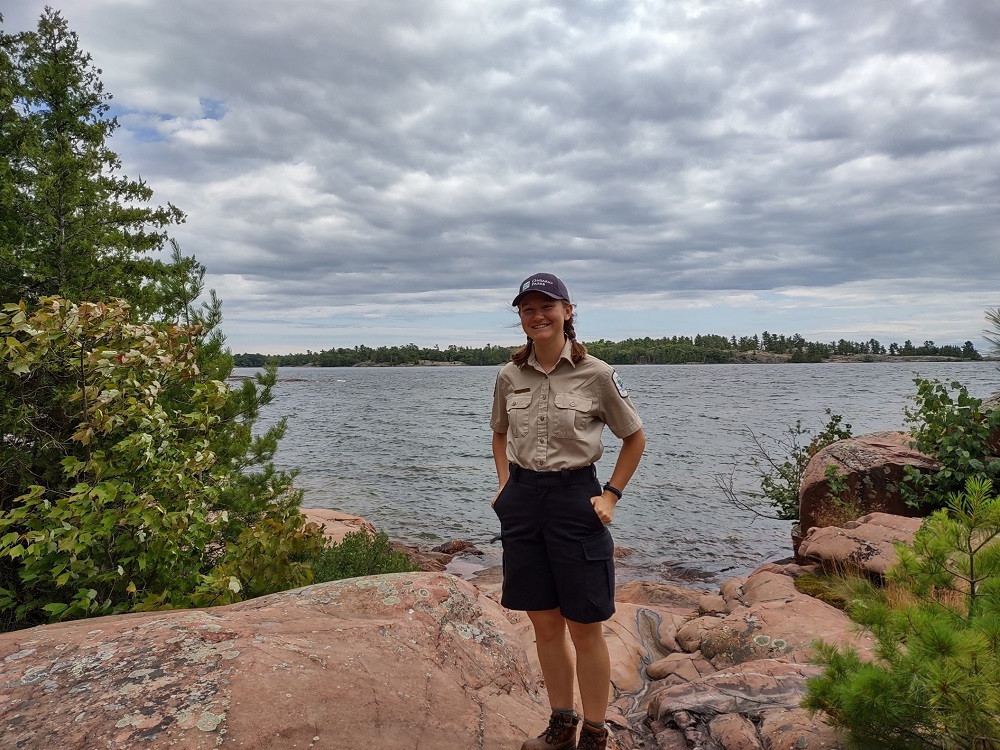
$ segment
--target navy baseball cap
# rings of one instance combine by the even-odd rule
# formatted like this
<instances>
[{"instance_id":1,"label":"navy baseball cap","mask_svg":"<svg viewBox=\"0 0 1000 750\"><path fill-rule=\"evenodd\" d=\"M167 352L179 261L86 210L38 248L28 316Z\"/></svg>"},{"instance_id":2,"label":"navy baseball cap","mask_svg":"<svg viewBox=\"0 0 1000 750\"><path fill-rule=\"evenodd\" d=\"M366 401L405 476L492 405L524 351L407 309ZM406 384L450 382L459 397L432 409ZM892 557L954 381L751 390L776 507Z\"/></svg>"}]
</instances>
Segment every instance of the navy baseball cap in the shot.
<instances>
[{"instance_id":1,"label":"navy baseball cap","mask_svg":"<svg viewBox=\"0 0 1000 750\"><path fill-rule=\"evenodd\" d=\"M570 295L564 283L555 275L544 273L537 273L524 280L520 286L518 293L511 304L516 307L523 296L531 292L538 292L554 299L570 301Z\"/></svg>"}]
</instances>

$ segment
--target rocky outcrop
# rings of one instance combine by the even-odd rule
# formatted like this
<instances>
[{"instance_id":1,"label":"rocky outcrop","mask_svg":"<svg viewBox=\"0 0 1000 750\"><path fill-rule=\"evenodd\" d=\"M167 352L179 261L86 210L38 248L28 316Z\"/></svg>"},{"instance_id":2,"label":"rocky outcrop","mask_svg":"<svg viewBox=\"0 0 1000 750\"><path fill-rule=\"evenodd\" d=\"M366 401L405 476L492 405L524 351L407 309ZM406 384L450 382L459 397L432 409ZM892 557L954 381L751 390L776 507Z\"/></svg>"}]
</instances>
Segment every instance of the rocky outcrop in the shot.
<instances>
[{"instance_id":1,"label":"rocky outcrop","mask_svg":"<svg viewBox=\"0 0 1000 750\"><path fill-rule=\"evenodd\" d=\"M499 607L500 578L489 570L474 584L444 573L393 574L326 583L215 609L126 615L40 627L0 636L0 748L206 748L224 746L278 750L297 748L487 750L515 747L545 726L548 710L528 617ZM852 645L867 659L873 644L841 611L797 590L796 580L820 567L770 563L711 592L642 580L620 585L616 615L604 625L613 664L610 720L619 750L764 750L844 746L836 731L799 708L807 678L820 672L810 661L813 640ZM873 534L845 535L821 560L853 559L875 542ZM885 540L905 533L909 520L874 515L857 526L885 529ZM810 544L823 542L819 528L807 537Z\"/></svg>"},{"instance_id":2,"label":"rocky outcrop","mask_svg":"<svg viewBox=\"0 0 1000 750\"><path fill-rule=\"evenodd\" d=\"M461 579L442 574L398 574L326 583L219 608L126 615L52 625L0 635L0 749L56 747L65 750L132 748L212 748L221 745L252 749L335 748L339 750L426 747L438 750L507 749L519 746L529 729L544 725L549 711L522 647L500 607Z\"/></svg>"},{"instance_id":3,"label":"rocky outcrop","mask_svg":"<svg viewBox=\"0 0 1000 750\"><path fill-rule=\"evenodd\" d=\"M878 513L874 513L846 523L839 527L813 527L798 548L798 556L807 562L819 563L824 569L832 571L863 573L875 577L882 577L897 560L895 544L901 542L912 545L914 537L924 519Z\"/></svg>"},{"instance_id":4,"label":"rocky outcrop","mask_svg":"<svg viewBox=\"0 0 1000 750\"><path fill-rule=\"evenodd\" d=\"M647 723L652 735L650 743L659 750L758 750L778 748L844 748L842 737L819 716L811 716L799 707L808 678L820 674L820 668L810 663L814 640L852 646L865 658L869 658L873 644L869 636L859 631L842 611L798 591L794 581L803 574L819 570L814 566L767 564L746 577L728 580L717 594L704 595L698 606L699 615L686 622L675 634L680 650L647 665L646 673L650 683L641 703L647 707Z\"/></svg>"},{"instance_id":5,"label":"rocky outcrop","mask_svg":"<svg viewBox=\"0 0 1000 750\"><path fill-rule=\"evenodd\" d=\"M650 724L660 750L672 750L676 748L721 748L725 750L750 750L781 747L796 748L838 748L843 746L837 732L809 717L798 705L805 691L805 680L820 673L819 667L769 659L744 663L734 668L718 672L688 684L664 688L652 694L649 709Z\"/></svg>"},{"instance_id":6,"label":"rocky outcrop","mask_svg":"<svg viewBox=\"0 0 1000 750\"><path fill-rule=\"evenodd\" d=\"M780 659L795 663L809 663L812 653L812 644L818 637L827 642L853 646L864 652L870 648L870 641L865 637L855 633L851 622L845 613L813 597L799 592L795 586L795 576L803 570L798 566L765 565L748 578L731 579L721 590L728 612L725 616L709 615L692 619L678 632L677 639L686 652L697 652L717 669L725 669L744 662L762 659Z\"/></svg>"},{"instance_id":7,"label":"rocky outcrop","mask_svg":"<svg viewBox=\"0 0 1000 750\"><path fill-rule=\"evenodd\" d=\"M323 532L329 544L338 544L342 542L347 533L357 532L362 530L374 535L376 531L375 526L362 517L324 508L300 508L301 512L305 517L307 522L323 527Z\"/></svg>"},{"instance_id":8,"label":"rocky outcrop","mask_svg":"<svg viewBox=\"0 0 1000 750\"><path fill-rule=\"evenodd\" d=\"M904 477L904 467L910 466L922 471L935 471L941 466L936 460L910 447L911 436L903 432L882 432L843 440L827 446L815 454L808 463L800 484L799 517L801 532L806 535L811 527L837 526L870 513L880 512L904 516L918 516L921 512L906 505L900 495L899 486ZM828 471L836 471L837 479L847 490L842 492L832 486Z\"/></svg>"}]
</instances>

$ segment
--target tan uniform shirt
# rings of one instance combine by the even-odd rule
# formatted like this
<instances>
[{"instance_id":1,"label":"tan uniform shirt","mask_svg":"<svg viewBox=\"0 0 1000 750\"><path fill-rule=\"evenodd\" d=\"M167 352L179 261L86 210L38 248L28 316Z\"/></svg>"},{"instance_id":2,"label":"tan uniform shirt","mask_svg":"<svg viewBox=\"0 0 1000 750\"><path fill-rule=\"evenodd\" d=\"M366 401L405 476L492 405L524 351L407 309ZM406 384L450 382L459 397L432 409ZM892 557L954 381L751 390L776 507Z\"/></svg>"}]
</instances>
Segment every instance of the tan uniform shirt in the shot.
<instances>
[{"instance_id":1,"label":"tan uniform shirt","mask_svg":"<svg viewBox=\"0 0 1000 750\"><path fill-rule=\"evenodd\" d=\"M523 369L509 362L502 368L496 381L490 425L495 432L506 433L506 454L509 461L526 469L544 471L580 468L596 462L603 453L601 434L605 423L617 437L624 438L638 431L642 423L619 378L610 365L589 355L575 365L570 357L571 346L567 340L556 366L546 375L532 353Z\"/></svg>"}]
</instances>

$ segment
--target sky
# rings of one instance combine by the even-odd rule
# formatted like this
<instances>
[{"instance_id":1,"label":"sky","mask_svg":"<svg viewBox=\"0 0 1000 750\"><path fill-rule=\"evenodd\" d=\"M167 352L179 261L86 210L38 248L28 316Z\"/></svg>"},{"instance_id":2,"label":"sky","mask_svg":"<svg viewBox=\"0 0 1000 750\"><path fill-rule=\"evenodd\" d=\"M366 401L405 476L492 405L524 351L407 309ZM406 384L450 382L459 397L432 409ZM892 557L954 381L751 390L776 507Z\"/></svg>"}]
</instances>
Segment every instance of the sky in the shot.
<instances>
[{"instance_id":1,"label":"sky","mask_svg":"<svg viewBox=\"0 0 1000 750\"><path fill-rule=\"evenodd\" d=\"M283 0L48 0L68 21L99 68L120 126L109 144L122 157L122 175L148 182L156 204L174 203L187 217L170 235L207 267L206 281L223 299L227 341L233 352L287 353L362 345L474 346L519 344L524 338L510 303L521 280L538 271L555 273L565 281L577 306L580 340L707 334L801 333L806 339L957 344L970 340L985 353L985 310L1000 304L1000 3L992 0ZM7 34L35 28L45 2L21 0L1 12Z\"/></svg>"}]
</instances>

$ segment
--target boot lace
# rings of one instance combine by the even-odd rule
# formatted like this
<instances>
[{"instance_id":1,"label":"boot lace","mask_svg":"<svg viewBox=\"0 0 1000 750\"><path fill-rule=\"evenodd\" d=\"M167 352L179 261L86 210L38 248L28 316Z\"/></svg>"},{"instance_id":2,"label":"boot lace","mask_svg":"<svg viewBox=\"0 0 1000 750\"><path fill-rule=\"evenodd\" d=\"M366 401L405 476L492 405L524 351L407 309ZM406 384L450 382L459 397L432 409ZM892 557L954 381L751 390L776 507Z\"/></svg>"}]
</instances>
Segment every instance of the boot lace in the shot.
<instances>
[{"instance_id":1,"label":"boot lace","mask_svg":"<svg viewBox=\"0 0 1000 750\"><path fill-rule=\"evenodd\" d=\"M573 716L559 713L555 713L550 716L550 720L548 726L542 736L548 744L555 744L555 742L562 739L561 736L565 731L573 722Z\"/></svg>"},{"instance_id":2,"label":"boot lace","mask_svg":"<svg viewBox=\"0 0 1000 750\"><path fill-rule=\"evenodd\" d=\"M585 730L580 735L578 746L578 750L606 750L609 735L606 729L601 732L596 732Z\"/></svg>"}]
</instances>

